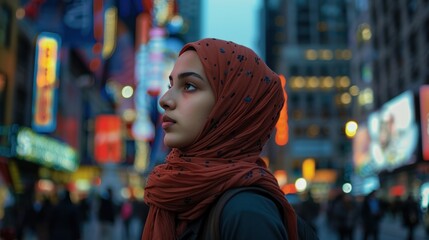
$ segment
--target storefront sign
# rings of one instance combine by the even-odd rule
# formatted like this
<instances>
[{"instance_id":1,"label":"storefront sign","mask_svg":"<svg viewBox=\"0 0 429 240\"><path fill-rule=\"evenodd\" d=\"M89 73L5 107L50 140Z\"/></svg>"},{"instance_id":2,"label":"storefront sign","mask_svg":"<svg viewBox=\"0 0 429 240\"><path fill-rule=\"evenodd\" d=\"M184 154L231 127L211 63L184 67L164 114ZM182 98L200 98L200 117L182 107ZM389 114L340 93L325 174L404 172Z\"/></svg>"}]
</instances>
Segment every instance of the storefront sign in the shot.
<instances>
[{"instance_id":1,"label":"storefront sign","mask_svg":"<svg viewBox=\"0 0 429 240\"><path fill-rule=\"evenodd\" d=\"M68 145L57 140L50 138L46 136L35 133L27 128L21 128L18 132L17 137L16 154L19 158L36 163L40 164L44 166L51 167L60 170L70 171L74 171L78 168L78 163L77 154L75 150Z\"/></svg>"},{"instance_id":2,"label":"storefront sign","mask_svg":"<svg viewBox=\"0 0 429 240\"><path fill-rule=\"evenodd\" d=\"M121 161L122 155L122 149L121 126L121 120L119 116L113 115L100 115L96 117L95 124L94 154L95 160L100 163L117 163Z\"/></svg>"},{"instance_id":3,"label":"storefront sign","mask_svg":"<svg viewBox=\"0 0 429 240\"><path fill-rule=\"evenodd\" d=\"M420 107L421 125L422 147L423 159L427 161L429 161L429 85L425 85L427 86L422 86L420 89Z\"/></svg>"}]
</instances>

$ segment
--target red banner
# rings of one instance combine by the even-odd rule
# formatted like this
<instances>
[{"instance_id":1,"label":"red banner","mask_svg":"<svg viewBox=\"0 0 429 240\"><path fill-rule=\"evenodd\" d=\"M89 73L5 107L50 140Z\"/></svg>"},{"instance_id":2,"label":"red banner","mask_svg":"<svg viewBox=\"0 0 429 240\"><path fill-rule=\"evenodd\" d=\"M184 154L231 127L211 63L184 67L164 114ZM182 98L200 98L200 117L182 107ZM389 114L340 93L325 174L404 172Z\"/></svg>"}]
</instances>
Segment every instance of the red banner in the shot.
<instances>
[{"instance_id":1,"label":"red banner","mask_svg":"<svg viewBox=\"0 0 429 240\"><path fill-rule=\"evenodd\" d=\"M115 115L99 115L95 121L95 128L94 151L94 157L97 162L102 163L108 163L106 162L116 163L120 162L122 157L122 149L121 124L121 118Z\"/></svg>"},{"instance_id":2,"label":"red banner","mask_svg":"<svg viewBox=\"0 0 429 240\"><path fill-rule=\"evenodd\" d=\"M427 161L429 161L429 85L425 85L420 88L420 108L421 124L422 146L423 159Z\"/></svg>"}]
</instances>

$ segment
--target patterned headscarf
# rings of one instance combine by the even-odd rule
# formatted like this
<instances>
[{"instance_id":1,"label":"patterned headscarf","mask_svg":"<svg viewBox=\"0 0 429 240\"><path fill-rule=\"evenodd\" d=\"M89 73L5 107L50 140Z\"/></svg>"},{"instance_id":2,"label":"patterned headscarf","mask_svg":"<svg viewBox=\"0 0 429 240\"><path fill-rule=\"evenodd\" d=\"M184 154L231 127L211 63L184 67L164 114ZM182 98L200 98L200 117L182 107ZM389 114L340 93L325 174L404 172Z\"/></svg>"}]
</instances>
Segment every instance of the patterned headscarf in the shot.
<instances>
[{"instance_id":1,"label":"patterned headscarf","mask_svg":"<svg viewBox=\"0 0 429 240\"><path fill-rule=\"evenodd\" d=\"M216 98L216 102L202 131L193 144L183 149L172 149L166 159L166 163L156 166L149 177L145 190L145 201L151 206L144 230L143 239L174 239L184 231L189 223L203 215L208 208L222 193L231 188L246 186L258 186L269 190L273 196L283 202L284 220L290 240L297 239L297 229L295 212L285 198L276 180L259 155L278 119L280 111L284 103L283 91L279 77L250 49L230 41L226 41L218 39L204 39L184 45L179 55L188 50L195 50L201 61L206 75Z\"/></svg>"}]
</instances>

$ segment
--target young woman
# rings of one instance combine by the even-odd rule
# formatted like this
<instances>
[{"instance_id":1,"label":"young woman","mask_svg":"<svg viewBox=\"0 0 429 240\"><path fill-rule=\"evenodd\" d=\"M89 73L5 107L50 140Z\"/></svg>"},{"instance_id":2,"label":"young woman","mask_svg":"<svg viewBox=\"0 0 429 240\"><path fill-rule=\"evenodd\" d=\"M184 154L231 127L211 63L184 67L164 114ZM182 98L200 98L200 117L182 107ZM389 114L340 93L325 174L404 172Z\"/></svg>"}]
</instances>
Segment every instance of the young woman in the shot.
<instances>
[{"instance_id":1,"label":"young woman","mask_svg":"<svg viewBox=\"0 0 429 240\"><path fill-rule=\"evenodd\" d=\"M142 239L189 239L183 235L192 223L206 217L211 207L225 191L230 189L251 186L262 188L269 191L269 197L249 191L245 191L236 195L225 204L220 217L220 239L297 239L297 218L293 209L285 198L275 179L259 156L275 125L284 102L283 91L279 78L251 49L232 42L218 39L203 39L196 42L185 44L169 77L170 83L169 90L160 98L160 106L165 109L162 125L165 132L164 143L172 149L166 159L166 163L156 166L148 178L145 190L145 201L150 207ZM275 202L282 203L278 207Z\"/></svg>"}]
</instances>

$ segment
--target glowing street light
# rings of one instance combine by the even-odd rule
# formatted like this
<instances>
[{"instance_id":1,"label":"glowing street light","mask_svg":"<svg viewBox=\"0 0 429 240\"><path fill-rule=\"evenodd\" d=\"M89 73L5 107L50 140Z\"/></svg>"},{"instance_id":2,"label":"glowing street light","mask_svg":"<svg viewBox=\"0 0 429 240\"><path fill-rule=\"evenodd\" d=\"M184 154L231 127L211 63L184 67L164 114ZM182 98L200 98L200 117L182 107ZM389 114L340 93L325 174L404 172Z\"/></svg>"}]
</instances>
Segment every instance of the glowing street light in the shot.
<instances>
[{"instance_id":1,"label":"glowing street light","mask_svg":"<svg viewBox=\"0 0 429 240\"><path fill-rule=\"evenodd\" d=\"M354 121L348 121L345 126L345 133L347 137L352 138L355 136L358 128L358 124Z\"/></svg>"}]
</instances>

